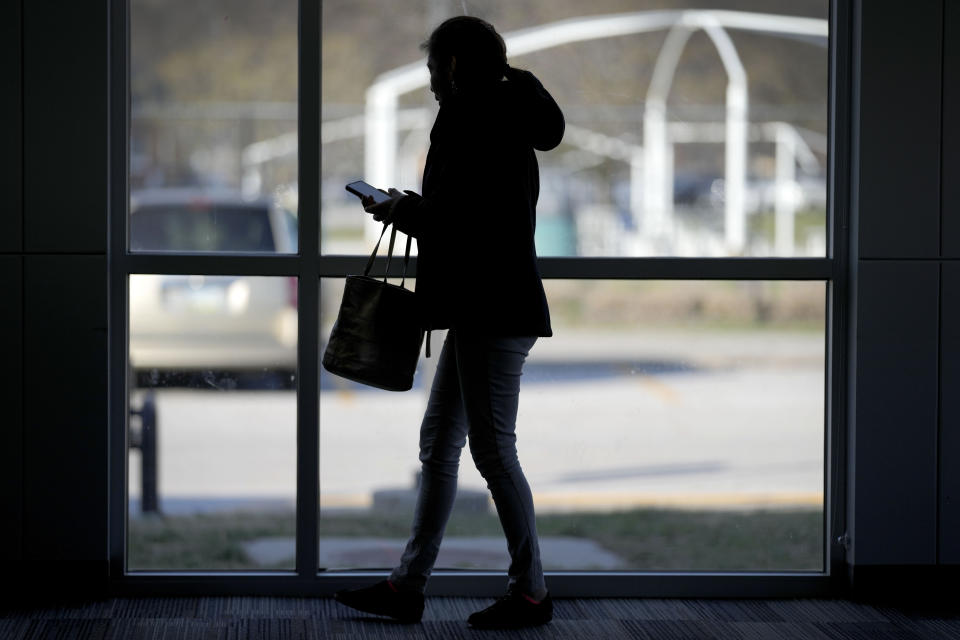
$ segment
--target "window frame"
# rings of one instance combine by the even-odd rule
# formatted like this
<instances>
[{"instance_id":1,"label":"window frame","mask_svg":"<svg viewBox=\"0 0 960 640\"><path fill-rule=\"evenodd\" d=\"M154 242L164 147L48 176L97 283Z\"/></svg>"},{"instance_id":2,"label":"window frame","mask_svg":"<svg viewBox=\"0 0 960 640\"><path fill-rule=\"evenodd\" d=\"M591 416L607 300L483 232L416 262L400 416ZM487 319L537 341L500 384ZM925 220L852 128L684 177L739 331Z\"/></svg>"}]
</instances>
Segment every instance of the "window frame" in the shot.
<instances>
[{"instance_id":1,"label":"window frame","mask_svg":"<svg viewBox=\"0 0 960 640\"><path fill-rule=\"evenodd\" d=\"M115 592L124 595L201 594L328 595L341 588L359 586L386 572L318 571L319 475L319 291L321 278L340 278L363 269L366 256L320 255L320 244L321 0L300 0L298 21L299 243L297 254L260 255L131 253L128 248L130 94L129 89L129 0L108 0L109 65L109 356L109 541L110 579ZM127 566L128 277L145 273L225 275L297 276L299 301L297 395L297 432L296 563L293 571L128 571ZM658 597L806 597L834 595L842 590L845 558L847 388L850 226L853 129L853 108L856 97L854 47L857 31L851 0L830 0L827 202L827 255L822 258L623 258L539 257L540 272L545 279L716 280L814 280L826 283L824 425L824 567L820 572L731 572L687 571L547 572L555 596ZM505 575L494 571L437 571L431 579L429 594L489 596L502 593ZM400 265L395 260L390 270L399 276ZM386 267L385 258L377 258L379 270Z\"/></svg>"}]
</instances>

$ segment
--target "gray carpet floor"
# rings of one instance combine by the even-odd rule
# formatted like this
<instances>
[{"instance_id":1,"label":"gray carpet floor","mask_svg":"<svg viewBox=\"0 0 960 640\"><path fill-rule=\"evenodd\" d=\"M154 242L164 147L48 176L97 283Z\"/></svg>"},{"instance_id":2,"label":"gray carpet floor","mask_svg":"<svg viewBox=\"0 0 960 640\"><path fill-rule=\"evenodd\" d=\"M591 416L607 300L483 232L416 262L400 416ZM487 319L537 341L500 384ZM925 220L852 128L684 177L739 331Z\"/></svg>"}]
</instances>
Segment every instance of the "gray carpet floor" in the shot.
<instances>
[{"instance_id":1,"label":"gray carpet floor","mask_svg":"<svg viewBox=\"0 0 960 640\"><path fill-rule=\"evenodd\" d=\"M554 621L547 626L512 632L470 630L464 622L469 613L487 605L491 600L470 598L430 598L421 624L405 625L351 611L328 598L215 597L121 598L61 607L25 607L0 612L0 640L55 639L192 640L383 639L456 640L462 638L503 638L530 639L553 638L587 639L628 638L648 640L701 639L788 640L960 640L960 612L927 612L862 604L839 600L729 600L573 599L556 601Z\"/></svg>"}]
</instances>

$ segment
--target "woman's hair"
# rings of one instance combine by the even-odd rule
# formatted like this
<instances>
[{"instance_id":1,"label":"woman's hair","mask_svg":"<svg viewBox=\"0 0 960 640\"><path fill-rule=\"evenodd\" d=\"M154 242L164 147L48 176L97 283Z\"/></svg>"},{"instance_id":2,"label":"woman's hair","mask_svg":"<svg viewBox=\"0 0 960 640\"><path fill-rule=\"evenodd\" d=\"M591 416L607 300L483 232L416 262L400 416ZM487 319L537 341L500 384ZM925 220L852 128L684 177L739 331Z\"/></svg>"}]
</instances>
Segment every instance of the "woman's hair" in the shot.
<instances>
[{"instance_id":1,"label":"woman's hair","mask_svg":"<svg viewBox=\"0 0 960 640\"><path fill-rule=\"evenodd\" d=\"M499 81L503 76L507 67L506 46L503 39L491 24L482 19L470 16L458 16L446 20L437 27L420 47L441 64L448 64L450 57L456 57L456 67L454 73L454 79L458 86L470 88Z\"/></svg>"}]
</instances>

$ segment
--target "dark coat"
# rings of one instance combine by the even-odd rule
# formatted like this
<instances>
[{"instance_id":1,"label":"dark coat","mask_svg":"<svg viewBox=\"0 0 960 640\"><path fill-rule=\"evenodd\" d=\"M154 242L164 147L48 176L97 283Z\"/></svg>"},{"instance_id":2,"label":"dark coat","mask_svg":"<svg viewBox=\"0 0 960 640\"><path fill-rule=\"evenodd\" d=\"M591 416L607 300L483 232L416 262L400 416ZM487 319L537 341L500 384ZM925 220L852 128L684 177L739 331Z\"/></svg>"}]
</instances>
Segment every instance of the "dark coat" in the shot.
<instances>
[{"instance_id":1,"label":"dark coat","mask_svg":"<svg viewBox=\"0 0 960 640\"><path fill-rule=\"evenodd\" d=\"M530 72L511 70L509 78L480 93L453 96L443 102L432 130L423 181L423 195L411 194L398 201L392 217L397 229L418 239L417 293L425 329L465 328L489 335L552 336L549 311L537 263L534 240L539 182L539 171L534 149L549 150L561 143L565 125L560 107Z\"/></svg>"}]
</instances>

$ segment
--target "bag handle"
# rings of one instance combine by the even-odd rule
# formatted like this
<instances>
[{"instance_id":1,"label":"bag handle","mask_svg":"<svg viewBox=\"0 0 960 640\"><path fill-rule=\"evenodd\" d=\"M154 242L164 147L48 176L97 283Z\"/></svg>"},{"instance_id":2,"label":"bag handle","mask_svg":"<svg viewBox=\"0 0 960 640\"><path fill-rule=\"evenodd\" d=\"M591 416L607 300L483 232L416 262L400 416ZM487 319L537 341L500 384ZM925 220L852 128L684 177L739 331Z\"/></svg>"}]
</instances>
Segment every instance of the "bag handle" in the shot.
<instances>
[{"instance_id":1,"label":"bag handle","mask_svg":"<svg viewBox=\"0 0 960 640\"><path fill-rule=\"evenodd\" d=\"M376 255L378 250L384 234L386 230L390 223L385 223L382 230L379 238L367 262L363 272L363 276L368 276L373 264Z\"/></svg>"},{"instance_id":2,"label":"bag handle","mask_svg":"<svg viewBox=\"0 0 960 640\"><path fill-rule=\"evenodd\" d=\"M407 236L404 258L404 263L401 282L400 286L403 288L404 286L406 276L410 258L410 253L412 240L412 236L408 235Z\"/></svg>"},{"instance_id":3,"label":"bag handle","mask_svg":"<svg viewBox=\"0 0 960 640\"><path fill-rule=\"evenodd\" d=\"M383 226L381 233L364 269L363 275L368 276L373 264L383 237L391 223L387 222ZM389 243L386 268L384 274L383 281L387 282L387 276L394 249L397 230L395 226L391 231ZM408 235L405 249L404 264L401 283L400 285L403 289L409 262L412 238Z\"/></svg>"}]
</instances>

